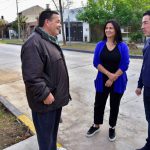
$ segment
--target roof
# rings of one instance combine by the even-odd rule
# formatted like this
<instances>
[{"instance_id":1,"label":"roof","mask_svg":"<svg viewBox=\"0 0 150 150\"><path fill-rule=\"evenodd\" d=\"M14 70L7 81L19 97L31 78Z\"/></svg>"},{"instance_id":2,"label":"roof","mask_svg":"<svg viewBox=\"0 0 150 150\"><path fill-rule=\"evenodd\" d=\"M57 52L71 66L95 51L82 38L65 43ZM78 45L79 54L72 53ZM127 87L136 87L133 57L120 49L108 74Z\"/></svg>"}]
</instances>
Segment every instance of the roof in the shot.
<instances>
[{"instance_id":1,"label":"roof","mask_svg":"<svg viewBox=\"0 0 150 150\"><path fill-rule=\"evenodd\" d=\"M44 10L44 8L38 5L34 5L36 6L33 6L23 10L23 11L18 12L21 13L25 11L27 11L31 9L35 9L33 8L38 7Z\"/></svg>"}]
</instances>

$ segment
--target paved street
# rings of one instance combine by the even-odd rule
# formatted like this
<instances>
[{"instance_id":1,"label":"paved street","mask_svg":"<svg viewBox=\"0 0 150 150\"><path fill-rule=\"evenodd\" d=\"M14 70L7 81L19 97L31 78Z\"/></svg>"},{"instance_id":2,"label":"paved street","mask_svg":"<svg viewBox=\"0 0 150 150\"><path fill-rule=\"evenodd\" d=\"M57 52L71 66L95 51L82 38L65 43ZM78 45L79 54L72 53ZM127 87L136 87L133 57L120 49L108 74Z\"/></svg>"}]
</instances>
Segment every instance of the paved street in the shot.
<instances>
[{"instance_id":1,"label":"paved street","mask_svg":"<svg viewBox=\"0 0 150 150\"><path fill-rule=\"evenodd\" d=\"M105 114L105 118L103 126L101 126L101 131L92 138L87 138L85 135L87 131L93 122L93 106L95 94L94 86L93 81L96 75L96 70L92 65L93 54L83 53L76 52L64 51L69 71L70 81L72 100L68 106L64 107L62 117L64 122L60 125L59 136L59 142L62 143L67 150L133 150L142 146L145 142L146 135L147 131L147 125L145 120L143 103L142 100L142 96L137 97L134 92L136 87L142 61L138 59L131 59L130 66L128 72L128 84L127 89L125 93L121 102L120 111L117 128L117 140L114 142L108 142L108 134L109 100L107 103ZM30 110L28 107L25 95L24 86L21 75L20 46L0 44L0 95L4 97L8 100L26 115L31 118Z\"/></svg>"}]
</instances>

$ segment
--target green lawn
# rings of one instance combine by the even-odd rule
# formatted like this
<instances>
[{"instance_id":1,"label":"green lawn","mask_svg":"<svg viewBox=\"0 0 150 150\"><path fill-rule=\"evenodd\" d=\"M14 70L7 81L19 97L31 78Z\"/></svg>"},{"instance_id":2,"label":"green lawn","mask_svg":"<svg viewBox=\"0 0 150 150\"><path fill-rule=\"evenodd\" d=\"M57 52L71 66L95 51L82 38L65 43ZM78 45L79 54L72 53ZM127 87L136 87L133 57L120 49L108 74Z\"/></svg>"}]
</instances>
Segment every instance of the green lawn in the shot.
<instances>
[{"instance_id":1,"label":"green lawn","mask_svg":"<svg viewBox=\"0 0 150 150\"><path fill-rule=\"evenodd\" d=\"M29 127L27 127L17 120L17 118L13 115L0 103L0 150L1 150L12 145L24 140L31 136L30 132L28 128Z\"/></svg>"},{"instance_id":2,"label":"green lawn","mask_svg":"<svg viewBox=\"0 0 150 150\"><path fill-rule=\"evenodd\" d=\"M76 42L72 42L71 44L66 43L68 44L65 46L61 45L63 44L61 43L60 42L61 48L71 49L82 50L94 51L96 43L86 43L78 42L80 43ZM0 40L0 43L9 44L23 44L23 40L19 39L21 40L15 39L8 40L10 39L6 40ZM130 55L142 55L142 51L141 48L137 48L139 49L130 49Z\"/></svg>"},{"instance_id":3,"label":"green lawn","mask_svg":"<svg viewBox=\"0 0 150 150\"><path fill-rule=\"evenodd\" d=\"M7 44L23 44L23 40L19 39L21 40L17 39L13 39L9 40L10 39L3 39L5 40L0 40L0 43Z\"/></svg>"}]
</instances>

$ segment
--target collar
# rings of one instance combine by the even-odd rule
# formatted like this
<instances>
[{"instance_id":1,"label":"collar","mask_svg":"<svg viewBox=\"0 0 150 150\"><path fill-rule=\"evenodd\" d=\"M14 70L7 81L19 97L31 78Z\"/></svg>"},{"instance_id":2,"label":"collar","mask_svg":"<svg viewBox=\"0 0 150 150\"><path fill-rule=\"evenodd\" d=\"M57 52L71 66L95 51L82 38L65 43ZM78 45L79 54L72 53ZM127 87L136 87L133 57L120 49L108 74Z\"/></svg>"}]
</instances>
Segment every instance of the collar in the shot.
<instances>
[{"instance_id":1,"label":"collar","mask_svg":"<svg viewBox=\"0 0 150 150\"><path fill-rule=\"evenodd\" d=\"M42 37L43 38L59 46L58 42L57 37L53 36L48 33L44 31L42 27L36 27L35 30L35 32L39 33Z\"/></svg>"}]
</instances>

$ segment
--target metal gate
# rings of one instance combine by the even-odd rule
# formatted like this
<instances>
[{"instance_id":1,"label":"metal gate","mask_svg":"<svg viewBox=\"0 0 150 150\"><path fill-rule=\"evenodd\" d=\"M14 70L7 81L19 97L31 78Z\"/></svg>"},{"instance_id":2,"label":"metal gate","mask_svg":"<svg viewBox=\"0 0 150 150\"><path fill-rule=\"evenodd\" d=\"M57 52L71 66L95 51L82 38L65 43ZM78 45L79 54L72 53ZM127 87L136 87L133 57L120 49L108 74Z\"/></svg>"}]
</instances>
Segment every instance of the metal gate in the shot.
<instances>
[{"instance_id":1,"label":"metal gate","mask_svg":"<svg viewBox=\"0 0 150 150\"><path fill-rule=\"evenodd\" d=\"M79 22L70 22L70 37L71 41L83 41L83 23ZM66 23L66 40L69 41L68 27L68 23Z\"/></svg>"}]
</instances>

